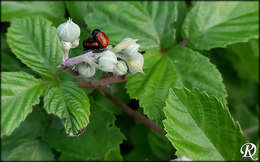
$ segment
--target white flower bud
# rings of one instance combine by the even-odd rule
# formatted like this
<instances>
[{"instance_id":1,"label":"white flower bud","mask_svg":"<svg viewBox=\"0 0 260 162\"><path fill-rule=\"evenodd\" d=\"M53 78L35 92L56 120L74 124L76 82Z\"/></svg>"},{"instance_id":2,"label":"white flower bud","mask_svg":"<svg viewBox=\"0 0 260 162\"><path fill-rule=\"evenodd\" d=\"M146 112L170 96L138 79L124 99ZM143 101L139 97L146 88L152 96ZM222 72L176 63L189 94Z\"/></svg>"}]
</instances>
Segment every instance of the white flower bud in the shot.
<instances>
[{"instance_id":1,"label":"white flower bud","mask_svg":"<svg viewBox=\"0 0 260 162\"><path fill-rule=\"evenodd\" d=\"M81 39L77 39L71 43L71 48L76 48L79 44L79 40Z\"/></svg>"},{"instance_id":2,"label":"white flower bud","mask_svg":"<svg viewBox=\"0 0 260 162\"><path fill-rule=\"evenodd\" d=\"M112 50L112 51L116 53L117 52L123 51L122 50L127 48L128 47L132 45L134 45L136 49L137 46L135 46L137 39L125 38L125 39L115 46Z\"/></svg>"},{"instance_id":3,"label":"white flower bud","mask_svg":"<svg viewBox=\"0 0 260 162\"><path fill-rule=\"evenodd\" d=\"M128 67L129 67L129 72L134 74L138 72L142 72L143 74L143 69L144 59L142 55L143 54L141 54L137 52L137 53L131 55L131 57L129 57L126 59Z\"/></svg>"},{"instance_id":4,"label":"white flower bud","mask_svg":"<svg viewBox=\"0 0 260 162\"><path fill-rule=\"evenodd\" d=\"M104 70L102 71L113 72L115 67L117 63L117 59L116 55L112 52L108 50L106 51L105 51L101 54L104 54L99 58L98 62L100 69Z\"/></svg>"},{"instance_id":5,"label":"white flower bud","mask_svg":"<svg viewBox=\"0 0 260 162\"><path fill-rule=\"evenodd\" d=\"M57 29L57 33L60 39L61 40L67 42L72 42L78 39L80 35L80 29L78 25L71 21L70 17L68 21L64 23L59 25Z\"/></svg>"},{"instance_id":6,"label":"white flower bud","mask_svg":"<svg viewBox=\"0 0 260 162\"><path fill-rule=\"evenodd\" d=\"M130 74L131 73L143 72L143 68L144 60L143 56L138 52L140 45L136 43L137 39L127 38L124 39L124 40L119 43L116 47L112 49L115 52L120 52L117 56L124 60L125 60L128 66Z\"/></svg>"},{"instance_id":7,"label":"white flower bud","mask_svg":"<svg viewBox=\"0 0 260 162\"><path fill-rule=\"evenodd\" d=\"M140 46L140 45L135 42L133 43L121 51L127 56L130 57L132 57L137 53ZM126 42L131 41L134 39L129 38L125 38L122 42L125 42L128 41Z\"/></svg>"},{"instance_id":8,"label":"white flower bud","mask_svg":"<svg viewBox=\"0 0 260 162\"><path fill-rule=\"evenodd\" d=\"M95 75L96 69L94 66L90 66L89 64L82 62L84 63L79 64L78 67L78 71L80 75L86 78L89 78Z\"/></svg>"},{"instance_id":9,"label":"white flower bud","mask_svg":"<svg viewBox=\"0 0 260 162\"><path fill-rule=\"evenodd\" d=\"M126 63L123 61L118 61L117 65L116 65L114 70L114 74L119 75L125 75L127 73L128 69Z\"/></svg>"}]
</instances>

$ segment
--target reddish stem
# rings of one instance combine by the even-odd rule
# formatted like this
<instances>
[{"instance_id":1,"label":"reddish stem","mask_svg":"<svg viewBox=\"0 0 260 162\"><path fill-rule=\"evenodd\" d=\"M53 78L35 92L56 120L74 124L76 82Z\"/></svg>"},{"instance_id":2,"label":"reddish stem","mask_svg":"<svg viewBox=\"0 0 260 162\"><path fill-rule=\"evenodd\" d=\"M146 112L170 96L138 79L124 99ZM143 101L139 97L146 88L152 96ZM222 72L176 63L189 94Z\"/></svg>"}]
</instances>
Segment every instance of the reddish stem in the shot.
<instances>
[{"instance_id":1,"label":"reddish stem","mask_svg":"<svg viewBox=\"0 0 260 162\"><path fill-rule=\"evenodd\" d=\"M89 88L94 89L98 87L102 87L108 85L108 84L117 83L125 82L125 80L124 76L110 76L112 77L103 78L99 80L86 80L83 82L78 83L78 86L81 88Z\"/></svg>"},{"instance_id":2,"label":"reddish stem","mask_svg":"<svg viewBox=\"0 0 260 162\"><path fill-rule=\"evenodd\" d=\"M141 122L145 125L149 127L155 131L163 135L166 135L166 132L164 131L157 125L151 120L140 114L135 111L123 103L118 100L107 92L102 89L102 87L97 87L97 88L99 91L101 93L106 97L112 102L116 105L126 113L131 116L137 120Z\"/></svg>"}]
</instances>

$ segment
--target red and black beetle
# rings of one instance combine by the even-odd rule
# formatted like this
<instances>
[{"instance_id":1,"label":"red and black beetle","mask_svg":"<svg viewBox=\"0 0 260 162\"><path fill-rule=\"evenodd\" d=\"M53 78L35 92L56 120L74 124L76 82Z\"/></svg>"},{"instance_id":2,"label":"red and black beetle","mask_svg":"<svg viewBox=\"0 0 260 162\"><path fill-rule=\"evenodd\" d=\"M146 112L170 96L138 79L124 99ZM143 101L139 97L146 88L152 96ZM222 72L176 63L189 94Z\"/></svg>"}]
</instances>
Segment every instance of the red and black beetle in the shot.
<instances>
[{"instance_id":1,"label":"red and black beetle","mask_svg":"<svg viewBox=\"0 0 260 162\"><path fill-rule=\"evenodd\" d=\"M92 39L91 37L83 41L83 44L84 50L98 50L95 52L99 52L101 51L110 44L110 41L107 35L103 32L98 29L94 29L92 32ZM139 51L139 53L143 54L146 52L144 51Z\"/></svg>"},{"instance_id":2,"label":"red and black beetle","mask_svg":"<svg viewBox=\"0 0 260 162\"><path fill-rule=\"evenodd\" d=\"M95 29L94 31L93 29L92 35L93 39L94 39L99 43L102 48L107 47L110 43L110 41L108 37L105 33L100 31L99 29Z\"/></svg>"},{"instance_id":3,"label":"red and black beetle","mask_svg":"<svg viewBox=\"0 0 260 162\"><path fill-rule=\"evenodd\" d=\"M100 47L99 48L99 43L97 42L92 38L89 38L85 40L84 39L83 44L84 50L90 50L99 49Z\"/></svg>"},{"instance_id":4,"label":"red and black beetle","mask_svg":"<svg viewBox=\"0 0 260 162\"><path fill-rule=\"evenodd\" d=\"M102 32L98 29L94 29L92 33L92 38L88 38L88 39L83 41L83 44L84 50L95 49L102 49L106 47L110 44L110 41L107 35L103 32Z\"/></svg>"}]
</instances>

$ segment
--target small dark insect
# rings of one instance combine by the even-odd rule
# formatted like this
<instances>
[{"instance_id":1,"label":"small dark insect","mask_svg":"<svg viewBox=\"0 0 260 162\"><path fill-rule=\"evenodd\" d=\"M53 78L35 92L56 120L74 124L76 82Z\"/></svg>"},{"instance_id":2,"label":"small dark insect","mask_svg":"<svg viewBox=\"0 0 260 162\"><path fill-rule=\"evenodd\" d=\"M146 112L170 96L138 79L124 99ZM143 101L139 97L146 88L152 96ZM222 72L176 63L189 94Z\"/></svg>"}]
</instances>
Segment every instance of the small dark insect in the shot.
<instances>
[{"instance_id":1,"label":"small dark insect","mask_svg":"<svg viewBox=\"0 0 260 162\"><path fill-rule=\"evenodd\" d=\"M103 46L103 48L108 46L110 43L110 41L108 37L105 33L100 31L99 29L95 29L94 31L93 29L92 35L93 39L94 39L99 43L102 48Z\"/></svg>"},{"instance_id":2,"label":"small dark insect","mask_svg":"<svg viewBox=\"0 0 260 162\"><path fill-rule=\"evenodd\" d=\"M99 49L100 47L99 48L99 43L97 42L92 38L89 38L85 40L84 39L83 44L84 50L90 50Z\"/></svg>"},{"instance_id":3,"label":"small dark insect","mask_svg":"<svg viewBox=\"0 0 260 162\"><path fill-rule=\"evenodd\" d=\"M91 37L83 41L83 44L84 50L101 50L108 46L110 43L110 41L107 35L103 32L102 32L98 29L94 29L92 32L92 39Z\"/></svg>"}]
</instances>

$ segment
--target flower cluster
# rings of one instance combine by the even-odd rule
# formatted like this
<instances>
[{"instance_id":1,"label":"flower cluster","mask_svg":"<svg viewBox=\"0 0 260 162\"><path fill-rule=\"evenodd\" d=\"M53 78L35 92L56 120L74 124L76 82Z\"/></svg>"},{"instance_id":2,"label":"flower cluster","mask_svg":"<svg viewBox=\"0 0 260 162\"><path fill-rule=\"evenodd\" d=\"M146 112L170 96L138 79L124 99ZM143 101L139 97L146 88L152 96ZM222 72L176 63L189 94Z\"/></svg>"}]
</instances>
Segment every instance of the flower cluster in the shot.
<instances>
[{"instance_id":1,"label":"flower cluster","mask_svg":"<svg viewBox=\"0 0 260 162\"><path fill-rule=\"evenodd\" d=\"M142 54L138 52L140 45L136 43L137 39L126 38L117 45L114 48L110 45L101 51L94 54L93 55L93 51L90 51L92 54L87 56L77 64L77 69L80 75L85 78L89 78L95 75L97 69L107 72L111 72L116 75L124 75L128 73L132 73L143 72L144 59ZM64 54L63 63L68 59L68 54L70 49L78 46L79 44L80 29L78 25L74 23L69 19L68 21L60 25L57 29L57 33L61 41Z\"/></svg>"}]
</instances>

